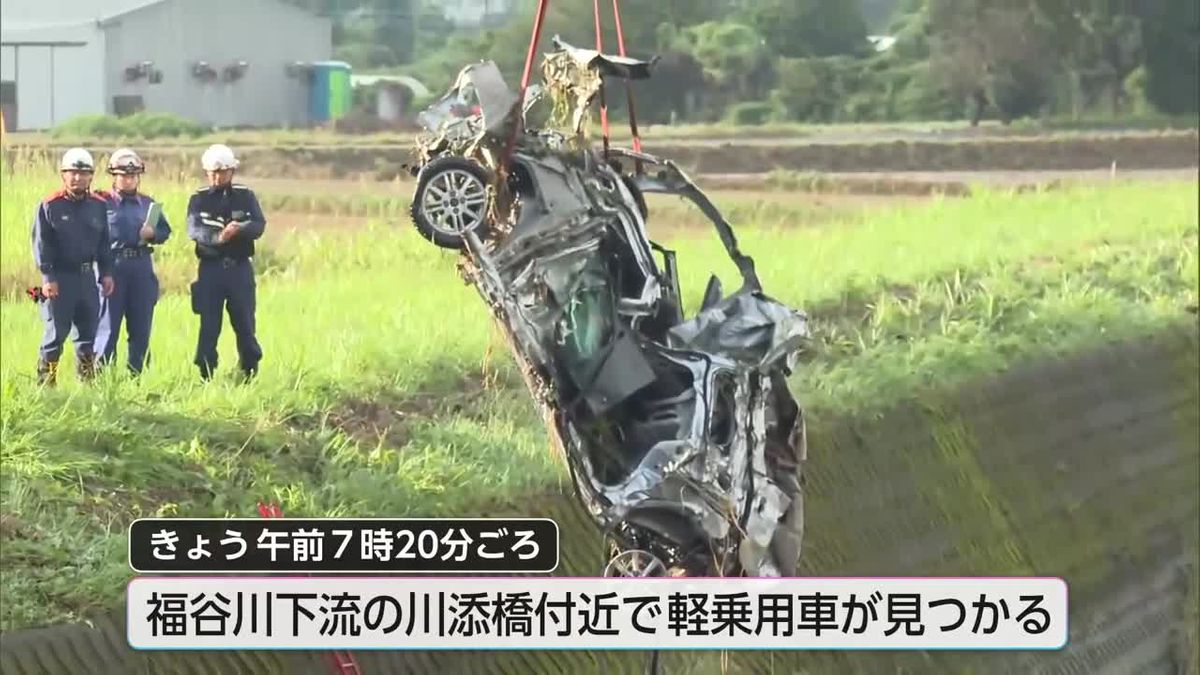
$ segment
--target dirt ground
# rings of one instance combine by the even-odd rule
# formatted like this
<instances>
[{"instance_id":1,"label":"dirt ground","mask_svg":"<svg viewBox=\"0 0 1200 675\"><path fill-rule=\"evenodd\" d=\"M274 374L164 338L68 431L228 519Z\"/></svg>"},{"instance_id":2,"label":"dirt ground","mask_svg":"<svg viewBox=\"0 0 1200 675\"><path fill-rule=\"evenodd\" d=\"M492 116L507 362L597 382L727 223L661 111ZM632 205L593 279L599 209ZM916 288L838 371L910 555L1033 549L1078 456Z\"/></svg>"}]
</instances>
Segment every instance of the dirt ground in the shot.
<instances>
[{"instance_id":1,"label":"dirt ground","mask_svg":"<svg viewBox=\"0 0 1200 675\"><path fill-rule=\"evenodd\" d=\"M1064 134L999 136L945 131L863 134L854 130L772 138L705 138L685 139L645 136L645 151L671 159L693 175L731 174L754 175L780 170L799 172L842 173L951 172L1108 171L1115 162L1119 171L1138 169L1196 169L1200 135L1196 129L1173 129L1134 133L1096 131ZM352 178L389 179L406 175L405 166L414 160L411 142L400 142L402 136L392 143L356 144L354 139L341 139L335 143L300 145L237 145L248 174L280 178ZM198 147L156 144L139 149L156 172L198 175ZM57 143L31 143L11 147L22 152L57 154L66 148Z\"/></svg>"},{"instance_id":2,"label":"dirt ground","mask_svg":"<svg viewBox=\"0 0 1200 675\"><path fill-rule=\"evenodd\" d=\"M1006 188L1048 186L1072 182L1100 182L1115 179L1161 180L1172 181L1197 179L1197 168L1132 170L1097 169L1095 170L972 171L856 172L823 173L808 183L803 175L797 175L796 186L765 173L747 174L703 174L695 177L696 182L705 190L746 192L744 199L759 196L777 200L797 191L869 195L920 195L932 193L963 194L972 184ZM241 178L258 191L284 194L355 195L359 194L408 196L412 192L412 180L324 179L305 179L251 176Z\"/></svg>"},{"instance_id":3,"label":"dirt ground","mask_svg":"<svg viewBox=\"0 0 1200 675\"><path fill-rule=\"evenodd\" d=\"M1119 166L1107 169L1077 170L979 171L932 171L823 173L809 177L800 174L792 181L798 185L788 185L788 177L777 178L770 174L715 174L701 176L698 180L704 188L725 190L758 189L765 184L780 188L801 189L807 191L897 195L901 194L920 195L936 193L955 195L968 194L972 186L983 186L1007 189L1050 187L1073 183L1091 183L1122 179L1162 181L1197 180L1197 168L1122 170Z\"/></svg>"}]
</instances>

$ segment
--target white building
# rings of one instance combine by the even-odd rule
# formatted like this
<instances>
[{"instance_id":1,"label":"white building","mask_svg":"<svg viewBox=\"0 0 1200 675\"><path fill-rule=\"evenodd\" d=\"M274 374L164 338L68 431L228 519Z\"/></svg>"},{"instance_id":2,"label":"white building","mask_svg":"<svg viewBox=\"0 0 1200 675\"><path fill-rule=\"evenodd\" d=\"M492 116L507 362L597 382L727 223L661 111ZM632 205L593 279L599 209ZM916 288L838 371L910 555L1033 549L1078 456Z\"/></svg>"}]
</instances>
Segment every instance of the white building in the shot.
<instances>
[{"instance_id":1,"label":"white building","mask_svg":"<svg viewBox=\"0 0 1200 675\"><path fill-rule=\"evenodd\" d=\"M172 113L208 124L228 126L304 125L310 119L309 83L303 70L288 66L327 60L332 56L332 26L330 20L275 0L5 0L0 3L0 85L6 125L11 129L45 129L78 114L117 114L139 110Z\"/></svg>"}]
</instances>

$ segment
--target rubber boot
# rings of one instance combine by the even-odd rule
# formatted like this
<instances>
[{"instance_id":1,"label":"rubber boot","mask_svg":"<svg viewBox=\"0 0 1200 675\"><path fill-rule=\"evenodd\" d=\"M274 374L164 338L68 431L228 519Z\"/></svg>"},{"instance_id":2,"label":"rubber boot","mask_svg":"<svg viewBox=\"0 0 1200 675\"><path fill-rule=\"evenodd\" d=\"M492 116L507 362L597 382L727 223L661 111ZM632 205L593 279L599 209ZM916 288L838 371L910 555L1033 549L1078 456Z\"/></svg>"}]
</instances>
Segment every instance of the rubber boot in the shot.
<instances>
[{"instance_id":1,"label":"rubber boot","mask_svg":"<svg viewBox=\"0 0 1200 675\"><path fill-rule=\"evenodd\" d=\"M96 359L95 354L79 354L77 364L77 375L80 380L86 382L93 380L96 375Z\"/></svg>"},{"instance_id":2,"label":"rubber boot","mask_svg":"<svg viewBox=\"0 0 1200 675\"><path fill-rule=\"evenodd\" d=\"M54 361L39 360L37 371L39 385L49 387L55 387L56 385L58 362Z\"/></svg>"}]
</instances>

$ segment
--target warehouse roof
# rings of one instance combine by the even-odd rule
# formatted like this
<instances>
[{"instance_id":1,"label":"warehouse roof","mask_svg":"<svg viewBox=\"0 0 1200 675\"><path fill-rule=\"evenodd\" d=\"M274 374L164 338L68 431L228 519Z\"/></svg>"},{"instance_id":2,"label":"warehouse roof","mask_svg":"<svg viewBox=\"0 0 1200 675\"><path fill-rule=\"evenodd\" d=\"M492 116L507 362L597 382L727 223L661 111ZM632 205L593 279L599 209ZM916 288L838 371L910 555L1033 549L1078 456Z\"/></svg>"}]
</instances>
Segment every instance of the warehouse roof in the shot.
<instances>
[{"instance_id":1,"label":"warehouse roof","mask_svg":"<svg viewBox=\"0 0 1200 675\"><path fill-rule=\"evenodd\" d=\"M58 25L76 25L109 19L139 9L164 2L166 0L4 0L0 5L0 15L7 29L49 28Z\"/></svg>"}]
</instances>

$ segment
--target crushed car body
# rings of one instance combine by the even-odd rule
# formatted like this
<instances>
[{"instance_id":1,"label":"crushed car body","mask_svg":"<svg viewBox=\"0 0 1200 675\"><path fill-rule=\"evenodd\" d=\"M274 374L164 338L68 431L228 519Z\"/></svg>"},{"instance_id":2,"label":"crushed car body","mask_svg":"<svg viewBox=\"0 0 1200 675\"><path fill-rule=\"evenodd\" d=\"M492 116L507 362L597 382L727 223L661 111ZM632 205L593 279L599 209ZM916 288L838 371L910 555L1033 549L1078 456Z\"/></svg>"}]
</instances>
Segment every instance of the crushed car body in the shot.
<instances>
[{"instance_id":1,"label":"crushed car body","mask_svg":"<svg viewBox=\"0 0 1200 675\"><path fill-rule=\"evenodd\" d=\"M589 109L605 78L649 78L652 63L572 47L555 38L555 49L544 57L541 83L521 96L508 88L494 62L467 65L449 92L421 115L428 133L418 139L412 218L418 232L438 246L461 251L460 270L481 295L502 327L569 470L578 496L610 540L608 575L795 576L803 531L802 470L806 452L804 417L786 382L808 331L806 316L766 295L751 260L740 251L732 228L708 198L673 162L623 148L595 149L584 134ZM651 240L647 232L645 193L675 194L692 201L712 223L741 276L741 287L727 295L712 276L696 314L685 318L674 253ZM549 119L545 125L533 123L539 112Z\"/></svg>"}]
</instances>

